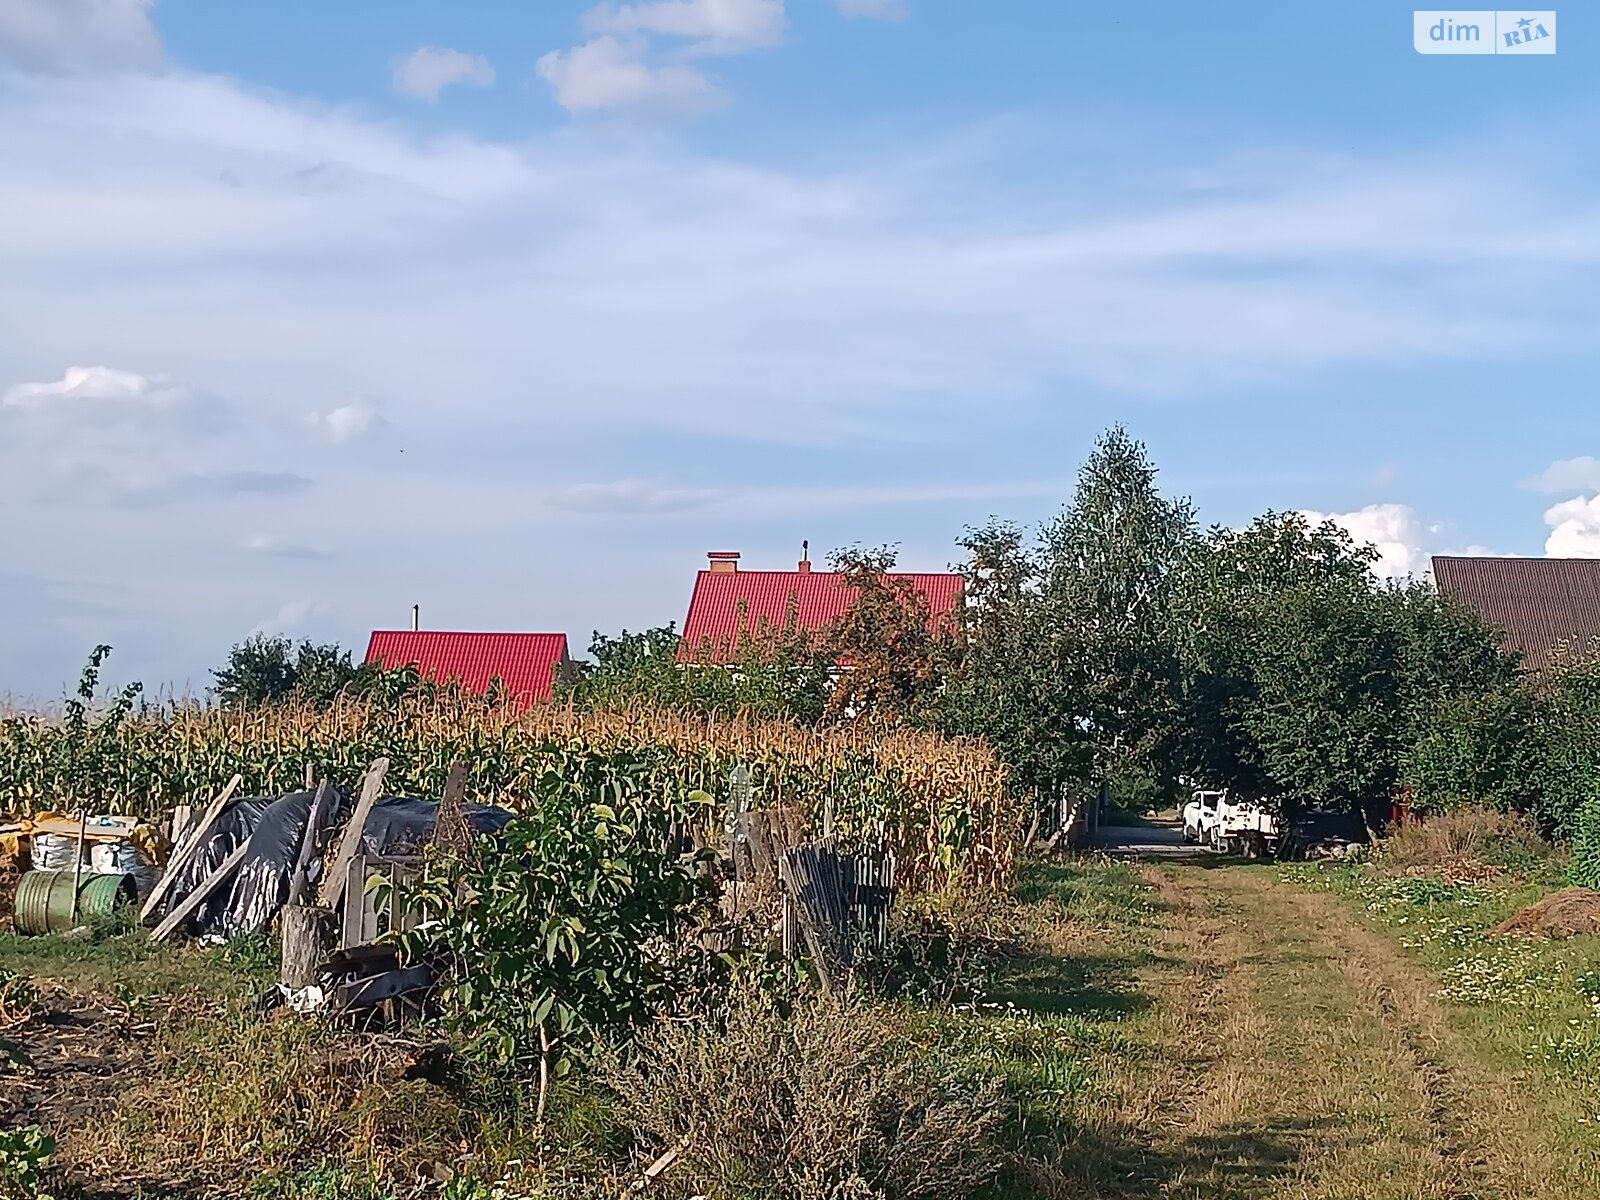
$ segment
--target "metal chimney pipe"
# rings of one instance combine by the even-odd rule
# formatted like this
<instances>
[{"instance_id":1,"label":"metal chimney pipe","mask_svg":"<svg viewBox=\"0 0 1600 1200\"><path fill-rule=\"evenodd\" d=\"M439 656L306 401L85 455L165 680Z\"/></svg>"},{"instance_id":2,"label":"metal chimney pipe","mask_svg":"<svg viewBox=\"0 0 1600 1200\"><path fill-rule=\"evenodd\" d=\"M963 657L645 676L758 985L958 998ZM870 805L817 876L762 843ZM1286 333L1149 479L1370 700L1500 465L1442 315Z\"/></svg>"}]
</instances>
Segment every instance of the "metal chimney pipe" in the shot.
<instances>
[{"instance_id":1,"label":"metal chimney pipe","mask_svg":"<svg viewBox=\"0 0 1600 1200\"><path fill-rule=\"evenodd\" d=\"M420 605L414 603L412 607L411 628L412 632L416 632L419 630L420 610Z\"/></svg>"}]
</instances>

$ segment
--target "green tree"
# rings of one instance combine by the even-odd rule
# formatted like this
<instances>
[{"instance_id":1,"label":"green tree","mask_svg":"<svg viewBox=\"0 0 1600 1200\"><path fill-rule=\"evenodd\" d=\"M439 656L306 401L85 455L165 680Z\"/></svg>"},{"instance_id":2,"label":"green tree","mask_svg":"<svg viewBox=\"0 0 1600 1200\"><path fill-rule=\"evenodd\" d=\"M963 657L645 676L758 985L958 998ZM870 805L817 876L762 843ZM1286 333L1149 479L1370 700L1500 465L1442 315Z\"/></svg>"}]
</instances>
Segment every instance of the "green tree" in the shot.
<instances>
[{"instance_id":1,"label":"green tree","mask_svg":"<svg viewBox=\"0 0 1600 1200\"><path fill-rule=\"evenodd\" d=\"M742 711L759 718L787 718L808 724L820 718L829 687L829 668L808 632L800 628L792 602L781 626L760 620L752 624L741 609L738 636L723 645L686 646L672 625L609 637L596 632L590 646L591 661L579 665L576 676L558 686L558 695L582 707L614 708L636 703L665 708L729 714Z\"/></svg>"},{"instance_id":2,"label":"green tree","mask_svg":"<svg viewBox=\"0 0 1600 1200\"><path fill-rule=\"evenodd\" d=\"M1293 707L1296 682L1283 657L1294 649L1280 646L1290 626L1326 595L1365 595L1375 586L1370 569L1376 553L1354 544L1347 533L1329 521L1314 527L1301 515L1268 512L1243 529L1213 528L1205 538L1190 544L1175 583L1171 628L1181 681L1175 734L1185 775L1196 785L1229 788L1248 797L1266 798L1278 795L1285 783L1264 754L1260 735L1264 704ZM1270 658L1277 662L1273 696L1263 697L1263 667ZM1278 735L1284 731L1285 719L1272 723Z\"/></svg>"},{"instance_id":3,"label":"green tree","mask_svg":"<svg viewBox=\"0 0 1600 1200\"><path fill-rule=\"evenodd\" d=\"M821 647L828 662L839 664L823 715L833 721L867 716L893 721L922 718L942 683L942 668L949 660L954 628L947 620L933 620L928 599L907 576L893 574L896 556L891 546L871 549L853 548L834 552L829 561L839 585L855 592L850 603L827 631Z\"/></svg>"},{"instance_id":4,"label":"green tree","mask_svg":"<svg viewBox=\"0 0 1600 1200\"><path fill-rule=\"evenodd\" d=\"M1174 578L1196 536L1194 512L1188 499L1167 499L1157 489L1156 472L1145 447L1118 425L1103 433L1081 470L1074 495L1059 517L1044 530L1040 554L1042 588L1056 645L1072 647L1082 679L1082 717L1093 740L1097 768L1135 804L1169 796L1176 787L1179 674L1171 633Z\"/></svg>"},{"instance_id":5,"label":"green tree","mask_svg":"<svg viewBox=\"0 0 1600 1200\"><path fill-rule=\"evenodd\" d=\"M1586 807L1600 806L1600 653L1572 652L1558 659L1541 695L1538 734L1539 759L1537 797L1532 808L1543 824L1561 837L1572 836Z\"/></svg>"},{"instance_id":6,"label":"green tree","mask_svg":"<svg viewBox=\"0 0 1600 1200\"><path fill-rule=\"evenodd\" d=\"M968 530L959 543L967 553L963 566L965 602L954 650L936 706L935 724L946 733L984 737L1007 765L1013 785L1040 804L1047 804L1063 787L1085 787L1092 770L1092 750L1078 715L1081 685L1075 653L1049 619L1050 610L1041 594L1038 568L1018 525L993 520L984 526Z\"/></svg>"},{"instance_id":7,"label":"green tree","mask_svg":"<svg viewBox=\"0 0 1600 1200\"><path fill-rule=\"evenodd\" d=\"M372 687L381 675L389 674L374 666L354 664L351 653L334 643L318 644L303 639L297 646L288 637L257 634L231 648L227 665L213 673L215 694L220 703L228 707L246 708L295 700L324 705L332 702L339 694L362 692Z\"/></svg>"}]
</instances>

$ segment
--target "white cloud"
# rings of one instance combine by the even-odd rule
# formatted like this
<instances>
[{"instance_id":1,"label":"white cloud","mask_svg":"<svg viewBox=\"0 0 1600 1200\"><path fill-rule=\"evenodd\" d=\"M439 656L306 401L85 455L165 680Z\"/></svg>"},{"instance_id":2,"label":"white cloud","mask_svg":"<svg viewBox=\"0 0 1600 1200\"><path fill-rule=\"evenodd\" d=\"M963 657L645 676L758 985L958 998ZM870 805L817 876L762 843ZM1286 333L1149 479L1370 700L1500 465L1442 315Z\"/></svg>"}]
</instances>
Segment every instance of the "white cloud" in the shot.
<instances>
[{"instance_id":1,"label":"white cloud","mask_svg":"<svg viewBox=\"0 0 1600 1200\"><path fill-rule=\"evenodd\" d=\"M1545 546L1546 557L1577 558L1600 558L1600 495L1588 497L1576 497L1552 506L1543 516L1550 529Z\"/></svg>"},{"instance_id":2,"label":"white cloud","mask_svg":"<svg viewBox=\"0 0 1600 1200\"><path fill-rule=\"evenodd\" d=\"M310 414L311 426L326 440L336 444L354 440L370 432L383 422L375 405L367 400L338 406L324 412Z\"/></svg>"},{"instance_id":3,"label":"white cloud","mask_svg":"<svg viewBox=\"0 0 1600 1200\"><path fill-rule=\"evenodd\" d=\"M1329 519L1347 532L1357 544L1374 546L1379 555L1372 569L1380 578L1399 579L1409 575L1423 575L1428 568L1432 542L1441 531L1441 526L1425 524L1411 507L1402 504L1382 503L1343 513L1325 513L1307 510L1302 513L1313 525Z\"/></svg>"},{"instance_id":4,"label":"white cloud","mask_svg":"<svg viewBox=\"0 0 1600 1200\"><path fill-rule=\"evenodd\" d=\"M261 634L269 636L283 635L298 636L319 633L327 628L334 610L330 604L318 600L300 599L284 602L274 614L258 621L249 631L250 635Z\"/></svg>"},{"instance_id":5,"label":"white cloud","mask_svg":"<svg viewBox=\"0 0 1600 1200\"><path fill-rule=\"evenodd\" d=\"M655 0L637 4L602 4L585 14L585 25L593 32L617 34L644 33L689 39L716 44L728 49L777 44L782 38L786 25L784 0Z\"/></svg>"},{"instance_id":6,"label":"white cloud","mask_svg":"<svg viewBox=\"0 0 1600 1200\"><path fill-rule=\"evenodd\" d=\"M666 488L645 480L631 479L602 484L582 484L561 489L550 496L547 501L551 506L576 512L617 514L678 512L701 508L725 498L729 493L713 489Z\"/></svg>"},{"instance_id":7,"label":"white cloud","mask_svg":"<svg viewBox=\"0 0 1600 1200\"><path fill-rule=\"evenodd\" d=\"M457 50L426 46L406 55L397 57L393 64L393 84L396 91L404 95L435 101L444 88L458 83L485 88L495 83L496 73L490 63L482 55L471 55Z\"/></svg>"},{"instance_id":8,"label":"white cloud","mask_svg":"<svg viewBox=\"0 0 1600 1200\"><path fill-rule=\"evenodd\" d=\"M905 0L835 0L840 13L848 17L861 17L884 20L904 20L911 14Z\"/></svg>"},{"instance_id":9,"label":"white cloud","mask_svg":"<svg viewBox=\"0 0 1600 1200\"><path fill-rule=\"evenodd\" d=\"M275 534L259 533L246 538L240 547L250 552L275 558L321 560L333 557L332 552L325 548L291 540Z\"/></svg>"},{"instance_id":10,"label":"white cloud","mask_svg":"<svg viewBox=\"0 0 1600 1200\"><path fill-rule=\"evenodd\" d=\"M659 116L683 116L707 110L720 104L723 96L701 72L684 65L650 66L639 59L633 51L611 36L602 36L564 52L552 51L538 59L537 72L552 86L558 103L571 112L635 112Z\"/></svg>"},{"instance_id":11,"label":"white cloud","mask_svg":"<svg viewBox=\"0 0 1600 1200\"><path fill-rule=\"evenodd\" d=\"M147 405L163 407L182 402L185 392L167 380L150 378L136 373L101 366L89 367L67 367L61 380L19 383L7 389L0 397L0 407L42 409L46 407L105 402L115 405Z\"/></svg>"},{"instance_id":12,"label":"white cloud","mask_svg":"<svg viewBox=\"0 0 1600 1200\"><path fill-rule=\"evenodd\" d=\"M99 67L146 68L159 65L162 58L161 40L148 16L154 0L0 0L0 62L8 61L29 70L70 71Z\"/></svg>"},{"instance_id":13,"label":"white cloud","mask_svg":"<svg viewBox=\"0 0 1600 1200\"><path fill-rule=\"evenodd\" d=\"M1553 462L1538 475L1523 481L1520 485L1531 490L1549 493L1580 491L1600 491L1600 459L1590 456L1580 456Z\"/></svg>"}]
</instances>

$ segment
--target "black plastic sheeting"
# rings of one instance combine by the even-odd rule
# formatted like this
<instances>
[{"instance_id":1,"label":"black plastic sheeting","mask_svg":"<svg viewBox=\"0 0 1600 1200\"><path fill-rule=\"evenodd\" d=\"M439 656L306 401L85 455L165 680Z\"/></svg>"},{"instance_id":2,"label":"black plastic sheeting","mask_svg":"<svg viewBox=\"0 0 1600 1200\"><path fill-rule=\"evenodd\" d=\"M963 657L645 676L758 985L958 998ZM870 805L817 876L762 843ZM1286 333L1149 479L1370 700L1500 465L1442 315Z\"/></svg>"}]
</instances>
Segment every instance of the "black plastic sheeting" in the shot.
<instances>
[{"instance_id":1,"label":"black plastic sheeting","mask_svg":"<svg viewBox=\"0 0 1600 1200\"><path fill-rule=\"evenodd\" d=\"M164 900L168 913L207 879L241 845L249 846L232 879L203 903L186 925L192 934L230 939L262 932L285 903L315 793L309 790L276 797L235 798L216 819L209 834L182 870ZM405 797L379 799L370 812L362 830L362 850L368 855L405 856L420 854L433 833L439 807L436 801ZM335 788L320 817L309 879L312 890L321 883L322 854L331 850L326 843L343 824L350 809L349 795ZM515 816L503 808L467 803L462 807L469 825L480 835L494 835Z\"/></svg>"},{"instance_id":2,"label":"black plastic sheeting","mask_svg":"<svg viewBox=\"0 0 1600 1200\"><path fill-rule=\"evenodd\" d=\"M1323 843L1364 843L1369 840L1364 826L1358 816L1346 810L1306 810L1299 814L1291 824L1287 834L1279 848L1278 857L1285 859L1302 859L1309 849Z\"/></svg>"},{"instance_id":3,"label":"black plastic sheeting","mask_svg":"<svg viewBox=\"0 0 1600 1200\"><path fill-rule=\"evenodd\" d=\"M261 932L286 901L294 867L297 861L315 793L306 791L284 795L266 806L249 836L248 847L229 888L218 890L224 898L211 916L211 928L205 929L229 939ZM320 859L316 855L328 833L342 822L349 808L347 795L333 788L318 820L317 844L309 873L310 887L316 887L321 877Z\"/></svg>"}]
</instances>

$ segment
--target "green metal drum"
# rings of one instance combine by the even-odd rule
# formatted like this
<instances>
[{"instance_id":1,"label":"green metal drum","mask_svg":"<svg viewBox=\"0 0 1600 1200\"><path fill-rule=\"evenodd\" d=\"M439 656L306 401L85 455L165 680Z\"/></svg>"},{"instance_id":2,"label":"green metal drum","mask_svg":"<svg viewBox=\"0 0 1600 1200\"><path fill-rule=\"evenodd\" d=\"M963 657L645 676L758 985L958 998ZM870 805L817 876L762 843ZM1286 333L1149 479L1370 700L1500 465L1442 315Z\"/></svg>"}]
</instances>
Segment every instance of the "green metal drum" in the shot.
<instances>
[{"instance_id":1,"label":"green metal drum","mask_svg":"<svg viewBox=\"0 0 1600 1200\"><path fill-rule=\"evenodd\" d=\"M133 876L126 874L82 874L78 881L76 915L73 906L74 872L33 870L22 875L15 894L15 926L18 932L28 934L57 933L107 917L120 905L134 902L137 897L137 886Z\"/></svg>"}]
</instances>

